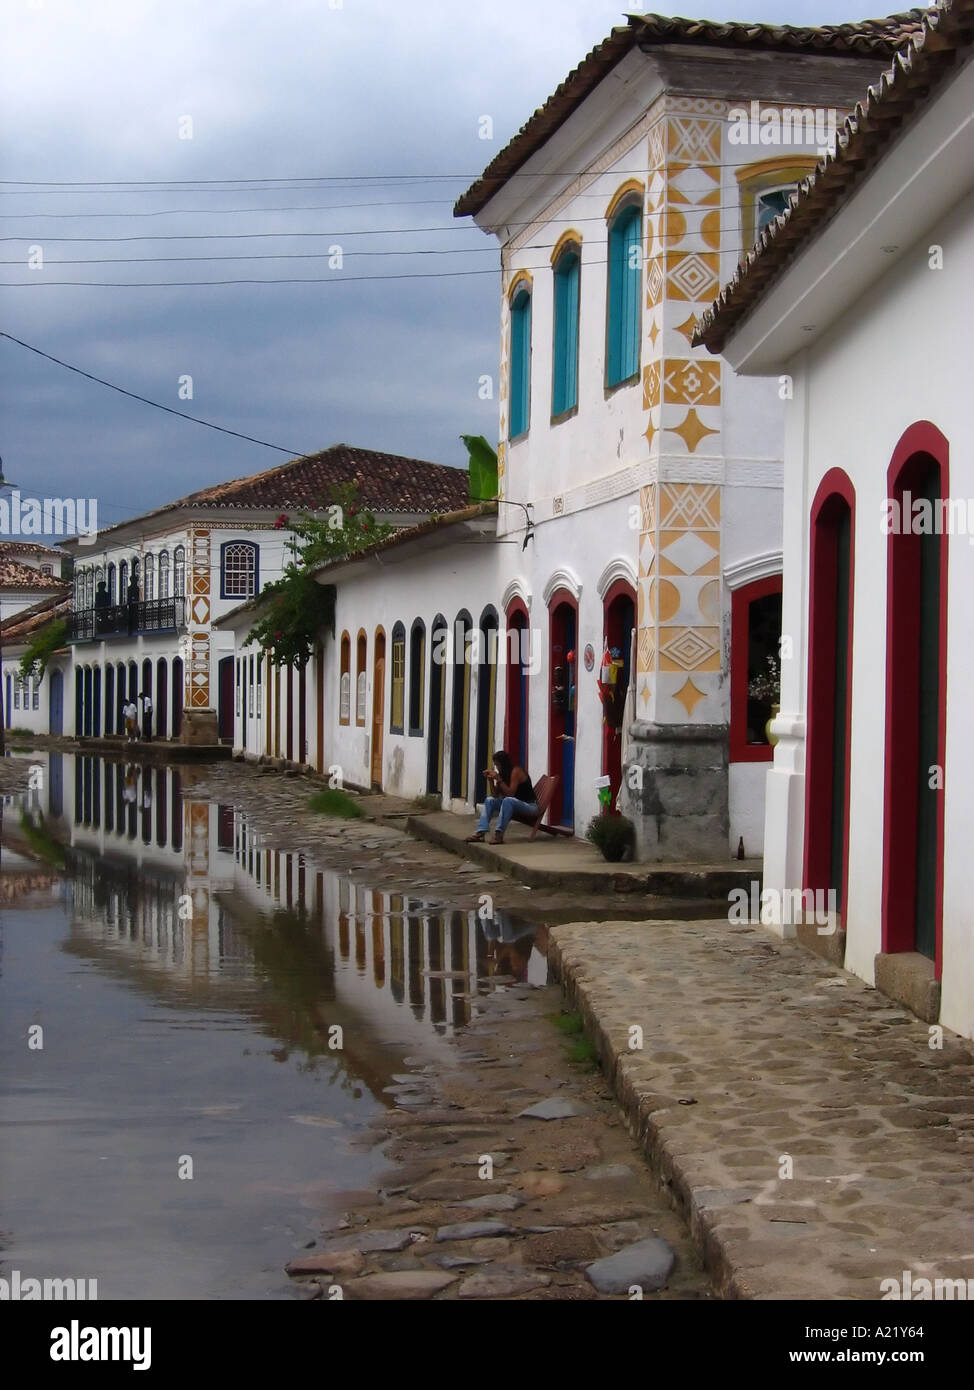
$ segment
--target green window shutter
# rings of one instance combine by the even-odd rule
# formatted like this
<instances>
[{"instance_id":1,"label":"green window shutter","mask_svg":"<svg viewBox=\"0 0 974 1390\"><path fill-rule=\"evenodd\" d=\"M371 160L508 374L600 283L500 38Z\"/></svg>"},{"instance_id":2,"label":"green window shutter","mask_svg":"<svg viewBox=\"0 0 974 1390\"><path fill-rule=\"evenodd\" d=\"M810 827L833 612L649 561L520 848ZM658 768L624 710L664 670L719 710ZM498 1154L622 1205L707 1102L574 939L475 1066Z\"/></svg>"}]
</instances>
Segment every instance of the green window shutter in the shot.
<instances>
[{"instance_id":1,"label":"green window shutter","mask_svg":"<svg viewBox=\"0 0 974 1390\"><path fill-rule=\"evenodd\" d=\"M577 406L578 344L580 268L578 253L567 251L559 260L555 273L555 313L552 414L557 416Z\"/></svg>"},{"instance_id":2,"label":"green window shutter","mask_svg":"<svg viewBox=\"0 0 974 1390\"><path fill-rule=\"evenodd\" d=\"M514 439L527 431L529 420L530 352L530 317L531 297L525 289L516 296L511 308L510 406L509 438Z\"/></svg>"}]
</instances>

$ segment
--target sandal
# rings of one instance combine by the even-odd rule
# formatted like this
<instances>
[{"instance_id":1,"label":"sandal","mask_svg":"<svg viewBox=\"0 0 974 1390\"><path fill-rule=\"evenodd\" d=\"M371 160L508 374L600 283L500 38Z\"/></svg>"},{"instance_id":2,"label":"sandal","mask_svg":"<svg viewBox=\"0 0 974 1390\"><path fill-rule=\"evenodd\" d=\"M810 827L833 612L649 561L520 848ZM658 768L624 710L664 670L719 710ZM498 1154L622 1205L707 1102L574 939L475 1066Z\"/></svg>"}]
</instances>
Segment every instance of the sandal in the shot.
<instances>
[{"instance_id":1,"label":"sandal","mask_svg":"<svg viewBox=\"0 0 974 1390\"><path fill-rule=\"evenodd\" d=\"M485 832L479 830L466 837L465 843L483 842L485 839Z\"/></svg>"},{"instance_id":2,"label":"sandal","mask_svg":"<svg viewBox=\"0 0 974 1390\"><path fill-rule=\"evenodd\" d=\"M493 845L504 845L504 836L503 832L495 832L490 842Z\"/></svg>"}]
</instances>

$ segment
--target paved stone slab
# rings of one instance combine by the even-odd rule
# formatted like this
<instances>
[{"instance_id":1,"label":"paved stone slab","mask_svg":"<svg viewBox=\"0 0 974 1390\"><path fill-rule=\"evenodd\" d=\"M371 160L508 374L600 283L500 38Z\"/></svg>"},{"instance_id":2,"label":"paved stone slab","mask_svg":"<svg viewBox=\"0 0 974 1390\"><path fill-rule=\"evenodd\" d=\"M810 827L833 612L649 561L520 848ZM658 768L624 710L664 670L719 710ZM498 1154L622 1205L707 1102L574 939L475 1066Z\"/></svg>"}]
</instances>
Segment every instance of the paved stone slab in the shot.
<instances>
[{"instance_id":1,"label":"paved stone slab","mask_svg":"<svg viewBox=\"0 0 974 1390\"><path fill-rule=\"evenodd\" d=\"M449 1202L450 1207L461 1207L472 1210L493 1211L514 1211L523 1205L523 1200L512 1194L497 1193L499 1194L489 1194L463 1201Z\"/></svg>"},{"instance_id":2,"label":"paved stone slab","mask_svg":"<svg viewBox=\"0 0 974 1390\"><path fill-rule=\"evenodd\" d=\"M295 1277L326 1273L339 1277L352 1277L358 1274L364 1266L365 1262L363 1254L356 1250L333 1251L320 1252L291 1261L285 1267L288 1274Z\"/></svg>"},{"instance_id":3,"label":"paved stone slab","mask_svg":"<svg viewBox=\"0 0 974 1390\"><path fill-rule=\"evenodd\" d=\"M586 1276L599 1292L607 1294L626 1294L635 1285L647 1293L664 1288L675 1263L673 1251L667 1242L657 1237L650 1237L594 1262L585 1269Z\"/></svg>"},{"instance_id":4,"label":"paved stone slab","mask_svg":"<svg viewBox=\"0 0 974 1390\"><path fill-rule=\"evenodd\" d=\"M436 1232L435 1238L437 1242L473 1240L483 1238L507 1236L512 1233L512 1228L499 1221L493 1221L465 1222L442 1226Z\"/></svg>"},{"instance_id":5,"label":"paved stone slab","mask_svg":"<svg viewBox=\"0 0 974 1390\"><path fill-rule=\"evenodd\" d=\"M945 1032L942 1047L931 1047L928 1027L840 968L761 927L720 921L582 922L552 927L548 961L596 1045L634 1135L677 1199L721 1295L736 1297L879 1298L882 1281L910 1269L936 1278L967 1278L974 1241L974 1128L965 1103L974 1095L974 1045ZM545 1205L545 1216L570 1224L558 1201ZM633 1024L643 1029L643 1049L629 1048Z\"/></svg>"},{"instance_id":6,"label":"paved stone slab","mask_svg":"<svg viewBox=\"0 0 974 1390\"><path fill-rule=\"evenodd\" d=\"M584 1115L588 1113L586 1109L567 1098L559 1096L553 1096L537 1103L517 1113L519 1118L533 1118L547 1121Z\"/></svg>"},{"instance_id":7,"label":"paved stone slab","mask_svg":"<svg viewBox=\"0 0 974 1390\"><path fill-rule=\"evenodd\" d=\"M550 1284L550 1277L536 1270L495 1268L466 1277L458 1292L458 1298L466 1299L510 1298Z\"/></svg>"},{"instance_id":8,"label":"paved stone slab","mask_svg":"<svg viewBox=\"0 0 974 1390\"><path fill-rule=\"evenodd\" d=\"M455 1282L458 1276L445 1271L417 1270L379 1273L352 1280L343 1286L343 1292L346 1298L365 1300L392 1300L415 1301L429 1299Z\"/></svg>"}]
</instances>

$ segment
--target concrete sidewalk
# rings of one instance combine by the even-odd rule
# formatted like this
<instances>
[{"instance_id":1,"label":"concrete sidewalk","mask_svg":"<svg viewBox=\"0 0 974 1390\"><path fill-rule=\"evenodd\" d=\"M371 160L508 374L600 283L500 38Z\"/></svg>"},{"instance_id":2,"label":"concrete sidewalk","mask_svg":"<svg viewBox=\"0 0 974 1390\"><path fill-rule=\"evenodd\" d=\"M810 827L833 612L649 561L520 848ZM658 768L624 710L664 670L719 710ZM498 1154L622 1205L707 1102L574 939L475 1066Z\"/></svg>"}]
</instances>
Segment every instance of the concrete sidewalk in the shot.
<instances>
[{"instance_id":1,"label":"concrete sidewalk","mask_svg":"<svg viewBox=\"0 0 974 1390\"><path fill-rule=\"evenodd\" d=\"M761 859L734 860L729 857L721 864L609 863L584 837L552 837L541 834L532 842L529 828L512 821L506 832L504 845L494 847L488 841L470 844L465 841L476 827L476 818L444 812L409 815L405 826L410 833L495 872L503 872L531 887L561 886L565 891L583 893L612 891L675 898L720 900L725 903L731 889L742 886L750 891L751 880L761 880Z\"/></svg>"},{"instance_id":2,"label":"concrete sidewalk","mask_svg":"<svg viewBox=\"0 0 974 1390\"><path fill-rule=\"evenodd\" d=\"M744 1298L878 1299L909 1277L916 1298L920 1280L965 1280L961 1299L974 1292L974 1046L948 1032L937 1049L937 1034L886 997L799 946L757 927L719 922L576 923L552 928L548 963L584 1020L636 1137L688 1222L719 1293Z\"/></svg>"}]
</instances>

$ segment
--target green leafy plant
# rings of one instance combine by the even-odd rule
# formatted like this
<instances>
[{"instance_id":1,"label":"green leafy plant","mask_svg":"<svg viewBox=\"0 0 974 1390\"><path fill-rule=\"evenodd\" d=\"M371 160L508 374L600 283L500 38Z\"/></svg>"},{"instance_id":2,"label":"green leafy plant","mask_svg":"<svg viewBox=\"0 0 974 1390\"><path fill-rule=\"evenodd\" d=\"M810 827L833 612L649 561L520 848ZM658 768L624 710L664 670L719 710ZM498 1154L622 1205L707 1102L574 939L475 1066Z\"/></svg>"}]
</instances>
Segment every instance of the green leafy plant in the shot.
<instances>
[{"instance_id":1,"label":"green leafy plant","mask_svg":"<svg viewBox=\"0 0 974 1390\"><path fill-rule=\"evenodd\" d=\"M471 502L493 500L498 494L498 460L496 451L492 448L484 436L461 435L461 439L468 451L469 459L469 493Z\"/></svg>"},{"instance_id":2,"label":"green leafy plant","mask_svg":"<svg viewBox=\"0 0 974 1390\"><path fill-rule=\"evenodd\" d=\"M363 818L364 813L360 805L350 796L344 792L336 789L326 788L313 796L309 802L309 808L316 812L347 819Z\"/></svg>"},{"instance_id":3,"label":"green leafy plant","mask_svg":"<svg viewBox=\"0 0 974 1390\"><path fill-rule=\"evenodd\" d=\"M289 528L294 534L287 543L290 554L281 579L265 586L259 599L259 613L245 640L245 645L256 643L266 650L273 665L303 667L310 658L323 629L333 630L335 586L318 584L313 572L323 564L359 553L393 532L391 525L377 522L372 512L358 504L356 484L348 484L332 492L332 501L320 516L305 512L293 518L283 512L275 521L275 529Z\"/></svg>"},{"instance_id":4,"label":"green leafy plant","mask_svg":"<svg viewBox=\"0 0 974 1390\"><path fill-rule=\"evenodd\" d=\"M51 657L55 651L67 644L67 623L65 619L59 618L47 623L34 634L21 659L20 666L20 678L25 680L31 677L42 678Z\"/></svg>"},{"instance_id":5,"label":"green leafy plant","mask_svg":"<svg viewBox=\"0 0 974 1390\"><path fill-rule=\"evenodd\" d=\"M618 862L633 856L635 841L635 832L633 822L624 816L596 816L590 823L586 833L588 840L598 848L607 862Z\"/></svg>"}]
</instances>

